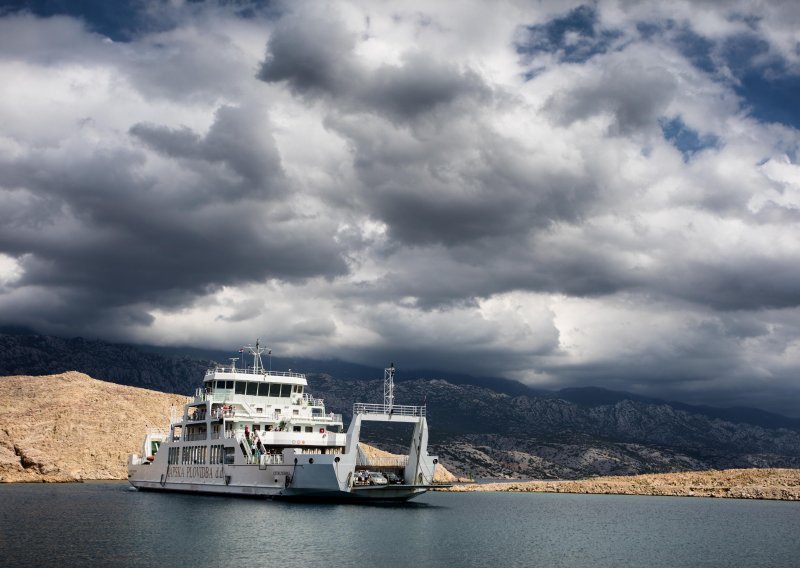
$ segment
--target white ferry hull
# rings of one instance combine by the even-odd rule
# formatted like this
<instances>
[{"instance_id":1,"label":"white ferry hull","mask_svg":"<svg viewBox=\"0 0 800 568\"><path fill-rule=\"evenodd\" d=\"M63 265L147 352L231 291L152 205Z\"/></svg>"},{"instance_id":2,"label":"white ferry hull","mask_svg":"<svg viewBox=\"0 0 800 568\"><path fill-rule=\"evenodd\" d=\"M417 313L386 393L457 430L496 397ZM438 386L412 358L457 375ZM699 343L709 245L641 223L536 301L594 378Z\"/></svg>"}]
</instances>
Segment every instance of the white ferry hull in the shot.
<instances>
[{"instance_id":1,"label":"white ferry hull","mask_svg":"<svg viewBox=\"0 0 800 568\"><path fill-rule=\"evenodd\" d=\"M406 501L422 494L435 486L388 485L356 487L341 489L338 484L326 486L286 487L278 483L268 484L264 481L256 484L245 484L231 481L226 485L224 481L210 481L158 480L130 477L129 481L132 486L140 490L197 493L305 501L326 501L373 502ZM231 471L233 477L237 474Z\"/></svg>"},{"instance_id":2,"label":"white ferry hull","mask_svg":"<svg viewBox=\"0 0 800 568\"><path fill-rule=\"evenodd\" d=\"M395 405L393 401L393 366L385 370L385 401L383 405L356 403L353 410L353 419L346 434L342 433L342 416L326 412L323 402L304 392L307 381L302 374L266 372L257 357L251 369L217 368L206 373L204 385L184 407L181 417L172 416L169 432L149 431L144 439L142 456L131 454L128 461L128 479L133 487L144 490L189 492L296 500L379 501L406 501L433 488L433 476L438 460L427 453L428 433L424 407ZM368 458L358 447L363 422L384 422L405 423L413 428L408 455L383 458ZM394 480L402 480L403 484L389 484L382 471ZM253 353L261 354L257 343Z\"/></svg>"},{"instance_id":3,"label":"white ferry hull","mask_svg":"<svg viewBox=\"0 0 800 568\"><path fill-rule=\"evenodd\" d=\"M129 464L128 479L132 486L141 490L197 493L309 501L330 501L373 502L406 501L416 497L437 486L429 485L357 485L353 484L355 461L347 456L295 454L293 450L288 450L284 457L286 463L273 465L246 464L242 465L168 465L164 456L169 452L160 451L151 463Z\"/></svg>"}]
</instances>

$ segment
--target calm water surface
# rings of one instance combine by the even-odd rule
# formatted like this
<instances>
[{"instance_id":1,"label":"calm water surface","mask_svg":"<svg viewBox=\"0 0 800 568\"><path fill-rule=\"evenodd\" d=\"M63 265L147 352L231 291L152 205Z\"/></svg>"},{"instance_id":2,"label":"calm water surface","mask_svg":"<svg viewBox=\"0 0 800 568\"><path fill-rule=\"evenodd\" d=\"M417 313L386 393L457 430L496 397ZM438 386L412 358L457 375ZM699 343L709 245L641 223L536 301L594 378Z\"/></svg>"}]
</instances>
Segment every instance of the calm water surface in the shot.
<instances>
[{"instance_id":1,"label":"calm water surface","mask_svg":"<svg viewBox=\"0 0 800 568\"><path fill-rule=\"evenodd\" d=\"M4 566L251 566L260 565L288 567L442 566L453 567L562 566L566 567L679 566L800 566L800 503L736 500L588 495L484 493L430 493L405 506L312 505L232 498L133 491L126 483L0 485L0 563Z\"/></svg>"}]
</instances>

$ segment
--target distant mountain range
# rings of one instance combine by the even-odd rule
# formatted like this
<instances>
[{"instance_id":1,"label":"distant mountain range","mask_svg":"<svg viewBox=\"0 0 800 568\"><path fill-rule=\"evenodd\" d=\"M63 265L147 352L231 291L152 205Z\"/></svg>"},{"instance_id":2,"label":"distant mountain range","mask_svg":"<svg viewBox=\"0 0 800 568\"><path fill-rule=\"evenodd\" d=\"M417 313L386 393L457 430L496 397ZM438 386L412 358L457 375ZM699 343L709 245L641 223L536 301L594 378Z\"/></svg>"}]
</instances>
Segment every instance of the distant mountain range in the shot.
<instances>
[{"instance_id":1,"label":"distant mountain range","mask_svg":"<svg viewBox=\"0 0 800 568\"><path fill-rule=\"evenodd\" d=\"M502 378L481 378L431 371L397 374L397 402L409 404L427 403L432 433L431 444L450 469L465 476L492 477L574 478L595 475L624 474L732 467L800 467L800 420L750 408L718 408L665 401L594 387L542 391ZM0 334L0 375L51 374L75 370L103 380L172 393L190 394L199 384L204 372L215 361L225 361L232 354L206 350L135 346L78 338L67 339L26 333ZM324 398L331 410L349 415L353 402L382 402L382 369L342 362L294 358L272 358L273 369L291 369L308 374L311 393ZM391 428L377 428L365 438L392 451L400 439Z\"/></svg>"}]
</instances>

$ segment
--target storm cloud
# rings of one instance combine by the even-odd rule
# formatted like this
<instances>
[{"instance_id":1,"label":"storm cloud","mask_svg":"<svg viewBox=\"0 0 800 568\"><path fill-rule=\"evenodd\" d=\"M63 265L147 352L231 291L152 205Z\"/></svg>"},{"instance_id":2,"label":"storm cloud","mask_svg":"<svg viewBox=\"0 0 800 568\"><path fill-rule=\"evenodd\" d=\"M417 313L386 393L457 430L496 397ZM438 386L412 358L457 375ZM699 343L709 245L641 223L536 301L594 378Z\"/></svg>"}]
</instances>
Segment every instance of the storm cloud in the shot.
<instances>
[{"instance_id":1,"label":"storm cloud","mask_svg":"<svg viewBox=\"0 0 800 568\"><path fill-rule=\"evenodd\" d=\"M166 3L124 2L114 16L90 4L84 11L44 2L4 7L0 15L0 324L26 325L45 332L160 344L198 344L225 349L261 335L278 354L341 358L374 365L392 359L402 368L431 368L508 377L546 387L592 384L711 404L751 404L795 414L799 387L800 231L799 115L790 93L800 78L795 28L800 14L787 4L614 2L472 3Z\"/></svg>"}]
</instances>

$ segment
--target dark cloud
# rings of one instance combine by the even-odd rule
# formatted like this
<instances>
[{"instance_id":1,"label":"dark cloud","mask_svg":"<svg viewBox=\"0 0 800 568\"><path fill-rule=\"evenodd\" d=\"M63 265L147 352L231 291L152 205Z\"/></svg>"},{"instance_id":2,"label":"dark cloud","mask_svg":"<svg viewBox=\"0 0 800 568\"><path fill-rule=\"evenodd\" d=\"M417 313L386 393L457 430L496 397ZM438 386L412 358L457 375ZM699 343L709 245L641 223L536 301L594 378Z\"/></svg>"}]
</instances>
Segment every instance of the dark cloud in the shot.
<instances>
[{"instance_id":1,"label":"dark cloud","mask_svg":"<svg viewBox=\"0 0 800 568\"><path fill-rule=\"evenodd\" d=\"M630 135L643 130L655 130L658 126L658 119L662 116L677 90L677 82L675 78L661 69L635 61L613 61L604 68L601 75L590 78L574 87L554 95L548 102L547 108L557 116L564 125L579 120L584 120L601 113L608 113L614 118L610 134Z\"/></svg>"},{"instance_id":2,"label":"dark cloud","mask_svg":"<svg viewBox=\"0 0 800 568\"><path fill-rule=\"evenodd\" d=\"M556 221L575 221L594 204L597 186L583 176L570 171L552 171L537 166L543 158L482 124L462 119L439 122L435 133L398 132L391 123L374 118L333 120L329 124L350 141L356 170L361 183L360 195L370 214L386 223L393 238L400 242L415 245L440 243L452 248L467 244L477 245L482 239L516 236L524 239L529 232L545 229Z\"/></svg>"},{"instance_id":3,"label":"dark cloud","mask_svg":"<svg viewBox=\"0 0 800 568\"><path fill-rule=\"evenodd\" d=\"M360 95L360 99L370 107L378 109L384 108L389 116L398 118L413 117L438 107L450 105L463 96L467 96L488 99L490 93L478 75L470 71L460 72L457 68L432 61L429 57L421 53L412 53L405 56L401 66L384 66L376 70L370 79L370 83Z\"/></svg>"},{"instance_id":4,"label":"dark cloud","mask_svg":"<svg viewBox=\"0 0 800 568\"><path fill-rule=\"evenodd\" d=\"M492 93L476 73L431 58L429 54L411 50L405 52L399 65L382 65L372 70L354 55L358 36L336 19L321 20L315 17L303 19L291 17L274 31L267 45L267 54L258 73L258 78L268 83L285 82L294 93L306 96L331 98L343 110L350 112L374 112L402 122L453 104L462 98L487 100Z\"/></svg>"},{"instance_id":5,"label":"dark cloud","mask_svg":"<svg viewBox=\"0 0 800 568\"><path fill-rule=\"evenodd\" d=\"M756 253L744 251L731 257L690 262L682 266L675 261L655 279L651 285L667 294L720 310L759 310L777 308L792 308L800 306L800 290L797 285L800 280L800 266L796 262L789 262L786 257L776 258L765 252Z\"/></svg>"},{"instance_id":6,"label":"dark cloud","mask_svg":"<svg viewBox=\"0 0 800 568\"><path fill-rule=\"evenodd\" d=\"M202 179L184 186L161 187L147 173L145 153L127 149L77 149L69 146L53 151L38 151L3 164L0 184L30 196L4 211L0 234L1 251L21 259L23 274L17 286L51 289L54 294L82 301L56 302L63 313L51 312L51 319L70 318L78 328L82 321L95 319L106 310L122 310L128 319L149 320L145 310L154 306L181 307L221 286L276 279L291 280L344 274L347 270L341 251L331 239L336 226L303 214L293 214L282 205L271 208L258 202L280 195L283 174L277 152L267 136L255 140L253 117L244 115L242 109L221 108L209 133L202 138L189 131L139 125L131 131L165 157L190 160L199 167L220 161L226 167L216 178L228 181L227 186L209 188ZM78 314L69 306L81 306ZM140 316L129 315L138 308Z\"/></svg>"},{"instance_id":7,"label":"dark cloud","mask_svg":"<svg viewBox=\"0 0 800 568\"><path fill-rule=\"evenodd\" d=\"M279 154L272 137L268 135L270 124L266 117L250 109L225 106L217 110L214 122L206 136L202 138L187 128L173 129L153 124L139 123L130 128L130 133L155 151L172 158L192 160L195 164L210 163L224 164L226 170L223 174L232 173L239 177L239 183L232 183L220 180L216 188L212 188L209 198L226 199L261 196L266 197L279 195L285 191L285 182ZM221 187L230 186L230 191L220 192Z\"/></svg>"},{"instance_id":8,"label":"dark cloud","mask_svg":"<svg viewBox=\"0 0 800 568\"><path fill-rule=\"evenodd\" d=\"M258 73L258 78L267 82L275 82L286 81L291 89L298 94L327 94L336 96L353 88L352 83L360 79L352 51L356 43L356 36L346 30L341 22L334 16L323 19L312 15L308 19L287 17L274 29L267 46L267 55Z\"/></svg>"}]
</instances>

